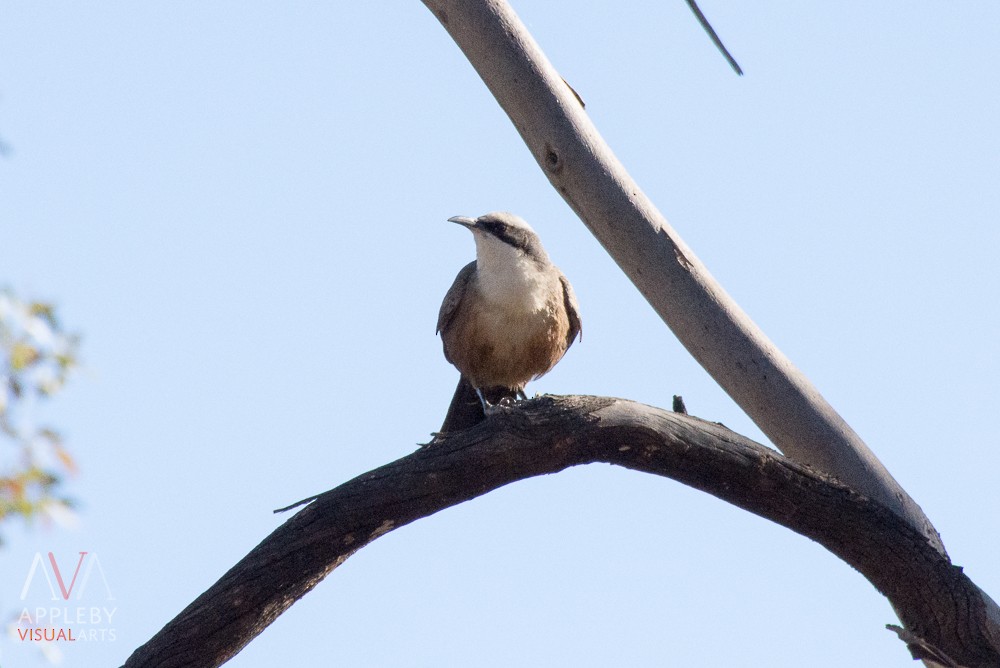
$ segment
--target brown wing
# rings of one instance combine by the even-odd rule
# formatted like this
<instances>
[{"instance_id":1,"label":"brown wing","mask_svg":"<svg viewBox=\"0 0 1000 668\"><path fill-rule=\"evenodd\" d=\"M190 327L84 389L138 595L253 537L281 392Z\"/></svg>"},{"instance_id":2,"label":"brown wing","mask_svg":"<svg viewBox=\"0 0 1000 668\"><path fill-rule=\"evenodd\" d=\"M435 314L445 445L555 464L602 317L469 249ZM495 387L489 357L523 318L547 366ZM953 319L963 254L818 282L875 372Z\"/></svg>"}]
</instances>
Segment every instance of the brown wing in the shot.
<instances>
[{"instance_id":1,"label":"brown wing","mask_svg":"<svg viewBox=\"0 0 1000 668\"><path fill-rule=\"evenodd\" d=\"M472 261L461 269L445 296L440 308L436 331L438 334L448 326L464 296L471 277L476 268L476 261ZM445 356L448 362L452 362L445 347Z\"/></svg>"},{"instance_id":2,"label":"brown wing","mask_svg":"<svg viewBox=\"0 0 1000 668\"><path fill-rule=\"evenodd\" d=\"M564 295L564 302L567 312L570 326L568 331L566 344L568 350L578 335L582 341L582 323L579 314L579 307L572 287L569 281L564 275L560 274L560 280L563 287Z\"/></svg>"}]
</instances>

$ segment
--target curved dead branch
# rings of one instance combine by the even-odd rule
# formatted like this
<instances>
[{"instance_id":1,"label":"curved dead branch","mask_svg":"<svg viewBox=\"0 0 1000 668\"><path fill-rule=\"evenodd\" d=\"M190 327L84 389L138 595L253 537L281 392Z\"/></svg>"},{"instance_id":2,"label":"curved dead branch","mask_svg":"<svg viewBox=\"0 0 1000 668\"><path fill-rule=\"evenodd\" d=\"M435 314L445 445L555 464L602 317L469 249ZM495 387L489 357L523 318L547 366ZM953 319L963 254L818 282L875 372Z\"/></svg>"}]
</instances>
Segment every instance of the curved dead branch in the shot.
<instances>
[{"instance_id":1,"label":"curved dead branch","mask_svg":"<svg viewBox=\"0 0 1000 668\"><path fill-rule=\"evenodd\" d=\"M814 540L860 571L893 605L914 640L909 646L930 648L964 666L1000 666L1000 652L989 643L987 611L975 585L921 534L886 508L834 480L716 424L621 399L573 396L538 398L499 413L474 428L452 435L322 494L277 529L126 661L125 667L220 666L352 554L391 530L516 481L588 463L603 462L675 479L780 524Z\"/></svg>"}]
</instances>

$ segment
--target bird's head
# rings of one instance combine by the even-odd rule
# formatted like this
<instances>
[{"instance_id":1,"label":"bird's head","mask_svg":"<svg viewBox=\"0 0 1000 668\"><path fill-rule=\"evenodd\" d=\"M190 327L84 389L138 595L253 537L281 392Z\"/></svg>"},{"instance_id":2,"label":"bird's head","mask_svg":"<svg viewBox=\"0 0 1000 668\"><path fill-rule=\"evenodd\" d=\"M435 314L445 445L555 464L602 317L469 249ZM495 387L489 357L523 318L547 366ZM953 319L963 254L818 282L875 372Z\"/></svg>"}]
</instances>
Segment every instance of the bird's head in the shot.
<instances>
[{"instance_id":1,"label":"bird's head","mask_svg":"<svg viewBox=\"0 0 1000 668\"><path fill-rule=\"evenodd\" d=\"M488 258L501 256L512 253L524 256L540 264L548 264L549 260L538 236L528 223L518 216L507 212L491 212L474 219L462 216L454 216L447 220L465 226L473 233L477 248L477 256L480 261L488 261Z\"/></svg>"}]
</instances>

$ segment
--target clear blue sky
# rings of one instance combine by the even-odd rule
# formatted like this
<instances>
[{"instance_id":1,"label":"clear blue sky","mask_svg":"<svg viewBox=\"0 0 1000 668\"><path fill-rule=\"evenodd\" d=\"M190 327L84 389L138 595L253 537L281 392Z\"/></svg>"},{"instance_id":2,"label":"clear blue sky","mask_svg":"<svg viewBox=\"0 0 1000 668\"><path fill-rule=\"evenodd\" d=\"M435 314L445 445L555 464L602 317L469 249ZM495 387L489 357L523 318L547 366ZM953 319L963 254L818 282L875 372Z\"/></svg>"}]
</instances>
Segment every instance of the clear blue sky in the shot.
<instances>
[{"instance_id":1,"label":"clear blue sky","mask_svg":"<svg viewBox=\"0 0 1000 668\"><path fill-rule=\"evenodd\" d=\"M471 236L445 218L507 208L529 219L576 288L584 319L584 341L529 391L623 396L663 407L682 393L691 412L761 440L760 433L685 352L545 180L511 126L448 36L422 3L67 3L0 0L0 134L14 149L0 164L0 280L26 296L55 300L68 326L83 331L85 370L46 412L63 430L83 469L70 488L81 501L79 529L10 527L0 557L0 613L14 613L34 553L53 551L69 564L79 550L98 554L114 598L116 640L64 646L65 666L118 665L282 521L272 510L410 452L439 425L457 378L433 334L438 306L456 271L474 255ZM952 557L985 590L1000 598L1000 452L995 425L1000 403L999 215L1000 207L1000 4L982 1L951 7L930 3L704 3L703 8L748 74L735 78L681 1L632 3L516 2L516 8L631 173L725 287L855 428L936 524ZM600 465L517 484L392 533L350 559L229 663L238 667L332 663L345 666L911 666L906 650L882 625L896 621L887 602L852 569L804 538L671 481ZM37 652L5 636L0 645L2 668L45 666Z\"/></svg>"}]
</instances>

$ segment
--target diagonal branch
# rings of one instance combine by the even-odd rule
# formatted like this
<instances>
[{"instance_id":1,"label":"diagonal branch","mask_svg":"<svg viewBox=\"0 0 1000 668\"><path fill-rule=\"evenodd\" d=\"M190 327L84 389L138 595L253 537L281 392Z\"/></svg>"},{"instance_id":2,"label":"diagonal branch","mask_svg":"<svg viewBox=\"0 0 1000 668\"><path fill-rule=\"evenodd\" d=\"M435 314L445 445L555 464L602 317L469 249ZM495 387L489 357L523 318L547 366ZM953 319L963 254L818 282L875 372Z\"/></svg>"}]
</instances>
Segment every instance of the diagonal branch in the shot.
<instances>
[{"instance_id":1,"label":"diagonal branch","mask_svg":"<svg viewBox=\"0 0 1000 668\"><path fill-rule=\"evenodd\" d=\"M125 667L220 666L356 551L393 529L521 479L556 472L581 464L605 462L678 480L814 539L860 572L890 600L914 638L969 667L1000 664L1000 652L990 644L988 613L975 585L934 546L892 512L830 478L714 423L620 399L575 396L537 398L352 480L320 496L277 529L126 661Z\"/></svg>"},{"instance_id":2,"label":"diagonal branch","mask_svg":"<svg viewBox=\"0 0 1000 668\"><path fill-rule=\"evenodd\" d=\"M860 438L789 359L785 357L722 288L644 194L606 144L575 97L506 0L423 0L456 42L518 130L542 171L696 360L736 402L784 454L833 475L894 511L926 536L944 555L945 549L933 525Z\"/></svg>"}]
</instances>

